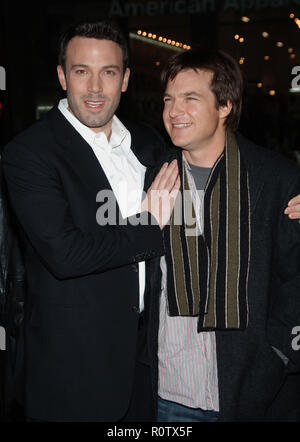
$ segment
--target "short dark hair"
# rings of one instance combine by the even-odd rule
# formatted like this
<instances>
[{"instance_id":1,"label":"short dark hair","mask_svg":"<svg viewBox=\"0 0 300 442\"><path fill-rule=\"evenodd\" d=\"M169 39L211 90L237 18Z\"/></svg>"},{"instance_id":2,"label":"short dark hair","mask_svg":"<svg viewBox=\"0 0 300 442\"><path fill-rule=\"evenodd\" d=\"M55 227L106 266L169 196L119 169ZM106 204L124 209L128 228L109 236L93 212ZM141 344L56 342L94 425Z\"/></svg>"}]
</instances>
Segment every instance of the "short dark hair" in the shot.
<instances>
[{"instance_id":1,"label":"short dark hair","mask_svg":"<svg viewBox=\"0 0 300 442\"><path fill-rule=\"evenodd\" d=\"M123 58L123 73L129 64L129 59L127 42L125 37L118 26L112 21L105 19L106 20L86 21L82 21L72 26L63 33L60 39L58 61L65 72L66 65L66 52L68 44L72 38L77 36L81 37L101 39L110 40L118 44L122 50Z\"/></svg>"},{"instance_id":2,"label":"short dark hair","mask_svg":"<svg viewBox=\"0 0 300 442\"><path fill-rule=\"evenodd\" d=\"M188 69L212 71L213 75L210 88L215 96L217 109L220 106L226 105L228 100L232 103L232 109L230 113L227 117L225 123L225 127L234 131L238 128L242 107L243 79L241 71L237 63L230 55L222 51L205 51L198 49L191 49L172 56L167 62L162 71L161 75L162 85L165 90L169 80L173 80L180 71Z\"/></svg>"}]
</instances>

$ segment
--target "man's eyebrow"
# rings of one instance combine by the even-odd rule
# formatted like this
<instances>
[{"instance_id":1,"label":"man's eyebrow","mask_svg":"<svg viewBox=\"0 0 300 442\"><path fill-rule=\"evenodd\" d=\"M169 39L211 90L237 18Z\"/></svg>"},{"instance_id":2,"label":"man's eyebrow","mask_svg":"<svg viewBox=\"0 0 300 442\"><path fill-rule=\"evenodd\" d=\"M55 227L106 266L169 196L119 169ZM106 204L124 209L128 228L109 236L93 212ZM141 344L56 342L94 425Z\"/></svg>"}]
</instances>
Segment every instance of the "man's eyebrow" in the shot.
<instances>
[{"instance_id":1,"label":"man's eyebrow","mask_svg":"<svg viewBox=\"0 0 300 442\"><path fill-rule=\"evenodd\" d=\"M118 65L106 65L108 66L104 66L103 65L102 70L105 69L117 69L115 70L121 71L121 67Z\"/></svg>"},{"instance_id":2,"label":"man's eyebrow","mask_svg":"<svg viewBox=\"0 0 300 442\"><path fill-rule=\"evenodd\" d=\"M189 92L185 92L178 95L180 95L186 97L184 96L189 96L193 95L194 96L201 97L202 95L202 94L195 91L187 91ZM163 97L170 97L173 96L167 93L164 93Z\"/></svg>"},{"instance_id":3,"label":"man's eyebrow","mask_svg":"<svg viewBox=\"0 0 300 442\"><path fill-rule=\"evenodd\" d=\"M84 64L75 64L71 66L71 69L78 68L88 68L88 66Z\"/></svg>"},{"instance_id":4,"label":"man's eyebrow","mask_svg":"<svg viewBox=\"0 0 300 442\"><path fill-rule=\"evenodd\" d=\"M103 66L102 65L101 70L111 69L115 69L119 71L121 71L121 70L120 66L116 65L106 65L108 66ZM89 68L89 66L84 64L75 64L71 66L71 69L78 68Z\"/></svg>"},{"instance_id":5,"label":"man's eyebrow","mask_svg":"<svg viewBox=\"0 0 300 442\"><path fill-rule=\"evenodd\" d=\"M202 96L201 94L195 91L189 91L184 93L181 95L188 96L192 95L194 96L198 96L198 97Z\"/></svg>"}]
</instances>

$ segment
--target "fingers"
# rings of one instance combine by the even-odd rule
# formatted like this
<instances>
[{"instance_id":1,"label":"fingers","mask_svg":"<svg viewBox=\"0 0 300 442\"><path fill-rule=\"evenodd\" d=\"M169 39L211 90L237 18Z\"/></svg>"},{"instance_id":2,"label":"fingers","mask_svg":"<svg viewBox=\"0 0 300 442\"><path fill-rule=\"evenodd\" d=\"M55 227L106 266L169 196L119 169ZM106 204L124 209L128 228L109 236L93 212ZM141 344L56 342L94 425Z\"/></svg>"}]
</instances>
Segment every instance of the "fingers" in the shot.
<instances>
[{"instance_id":1,"label":"fingers","mask_svg":"<svg viewBox=\"0 0 300 442\"><path fill-rule=\"evenodd\" d=\"M165 172L168 167L168 163L166 161L162 166L160 170L156 176L152 184L155 183L157 184L155 185L158 185L160 181L161 178Z\"/></svg>"},{"instance_id":2,"label":"fingers","mask_svg":"<svg viewBox=\"0 0 300 442\"><path fill-rule=\"evenodd\" d=\"M285 208L284 213L293 215L294 218L300 218L300 194L290 200L287 207Z\"/></svg>"},{"instance_id":3,"label":"fingers","mask_svg":"<svg viewBox=\"0 0 300 442\"><path fill-rule=\"evenodd\" d=\"M160 184L164 190L166 190L170 192L173 188L178 177L178 170L177 161L173 162L175 163L172 162L165 172L161 179Z\"/></svg>"},{"instance_id":4,"label":"fingers","mask_svg":"<svg viewBox=\"0 0 300 442\"><path fill-rule=\"evenodd\" d=\"M290 219L300 219L300 194L298 194L298 195L290 200L288 204L288 207L285 208L284 213L287 214Z\"/></svg>"},{"instance_id":5,"label":"fingers","mask_svg":"<svg viewBox=\"0 0 300 442\"><path fill-rule=\"evenodd\" d=\"M173 187L175 183L178 176L178 169L177 160L173 160L170 164L166 163L164 163L162 167L153 182L151 186L151 190L165 190L170 191Z\"/></svg>"},{"instance_id":6,"label":"fingers","mask_svg":"<svg viewBox=\"0 0 300 442\"><path fill-rule=\"evenodd\" d=\"M287 214L298 214L299 218L300 216L300 204L296 204L298 205L288 206L284 211L284 213Z\"/></svg>"},{"instance_id":7,"label":"fingers","mask_svg":"<svg viewBox=\"0 0 300 442\"><path fill-rule=\"evenodd\" d=\"M163 229L168 222L172 213L177 195L180 188L180 179L178 169L177 160L173 160L170 164L164 163L149 189L148 188L147 197L142 203L141 208L150 212L156 219L161 229Z\"/></svg>"},{"instance_id":8,"label":"fingers","mask_svg":"<svg viewBox=\"0 0 300 442\"><path fill-rule=\"evenodd\" d=\"M300 194L298 194L298 195L294 197L289 201L288 205L289 207L292 206L299 205L300 208Z\"/></svg>"},{"instance_id":9,"label":"fingers","mask_svg":"<svg viewBox=\"0 0 300 442\"><path fill-rule=\"evenodd\" d=\"M294 208L289 208L285 209L284 213L287 214L290 219L298 219L300 224L300 205L296 206L292 207Z\"/></svg>"},{"instance_id":10,"label":"fingers","mask_svg":"<svg viewBox=\"0 0 300 442\"><path fill-rule=\"evenodd\" d=\"M181 183L180 178L180 176L178 175L173 187L170 192L170 196L174 199L176 199L178 192L180 188Z\"/></svg>"},{"instance_id":11,"label":"fingers","mask_svg":"<svg viewBox=\"0 0 300 442\"><path fill-rule=\"evenodd\" d=\"M150 190L156 189L159 187L159 183L161 179L161 178L165 172L168 167L168 163L164 163L160 170L153 181L149 189Z\"/></svg>"}]
</instances>

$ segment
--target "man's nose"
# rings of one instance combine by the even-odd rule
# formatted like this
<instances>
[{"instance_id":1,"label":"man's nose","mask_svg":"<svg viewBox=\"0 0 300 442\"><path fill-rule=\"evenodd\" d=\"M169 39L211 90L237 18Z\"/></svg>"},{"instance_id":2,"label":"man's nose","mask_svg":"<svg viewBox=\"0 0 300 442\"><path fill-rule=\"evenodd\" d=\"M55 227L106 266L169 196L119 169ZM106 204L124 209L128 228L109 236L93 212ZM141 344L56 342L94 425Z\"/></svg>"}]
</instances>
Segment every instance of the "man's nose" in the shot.
<instances>
[{"instance_id":1,"label":"man's nose","mask_svg":"<svg viewBox=\"0 0 300 442\"><path fill-rule=\"evenodd\" d=\"M102 92L103 90L103 85L100 76L96 75L92 75L89 80L88 88L90 92L97 93Z\"/></svg>"},{"instance_id":2,"label":"man's nose","mask_svg":"<svg viewBox=\"0 0 300 442\"><path fill-rule=\"evenodd\" d=\"M176 118L176 117L181 115L184 113L184 109L182 105L179 101L175 100L174 100L171 105L169 109L169 114L170 118Z\"/></svg>"}]
</instances>

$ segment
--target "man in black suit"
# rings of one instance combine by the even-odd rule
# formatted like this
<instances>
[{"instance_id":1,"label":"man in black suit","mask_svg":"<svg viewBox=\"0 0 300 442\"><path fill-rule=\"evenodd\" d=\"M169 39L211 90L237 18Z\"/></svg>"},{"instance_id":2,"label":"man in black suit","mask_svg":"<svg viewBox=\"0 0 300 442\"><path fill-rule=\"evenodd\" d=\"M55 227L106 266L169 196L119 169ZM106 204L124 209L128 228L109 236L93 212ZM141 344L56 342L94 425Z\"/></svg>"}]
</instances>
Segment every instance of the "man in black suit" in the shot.
<instances>
[{"instance_id":1,"label":"man in black suit","mask_svg":"<svg viewBox=\"0 0 300 442\"><path fill-rule=\"evenodd\" d=\"M25 335L26 415L31 420L54 421L132 421L153 419L153 406L145 332L147 320L147 291L145 287L145 261L164 253L161 230L168 219L168 213L161 213L161 203L166 206L179 184L176 161L163 167L151 188L163 191L163 201L158 194L150 198L151 208L147 201L140 210L143 188L148 185L146 167L149 173L164 149L163 141L151 128L134 125L123 125L115 115L122 92L126 91L129 75L126 41L118 29L107 21L82 23L69 29L61 39L58 75L62 87L68 96L49 112L45 119L34 124L16 137L6 146L3 158L4 167L11 203L24 238L28 291L25 306ZM134 214L141 211L140 218Z\"/></svg>"},{"instance_id":2,"label":"man in black suit","mask_svg":"<svg viewBox=\"0 0 300 442\"><path fill-rule=\"evenodd\" d=\"M236 132L241 112L242 76L236 61L222 52L205 53L195 50L180 53L169 59L163 71L164 101L163 120L174 146L173 151L165 160L177 159L182 186L170 223L164 228L165 257L156 258L150 262L152 290L154 294L161 290L160 300L156 295L152 297L150 344L153 357L154 384L158 390L158 421L165 421L288 421L300 421L300 227L298 222L287 217L283 212L290 198L300 192L300 168L274 152L262 149ZM299 196L293 200L296 218Z\"/></svg>"}]
</instances>

